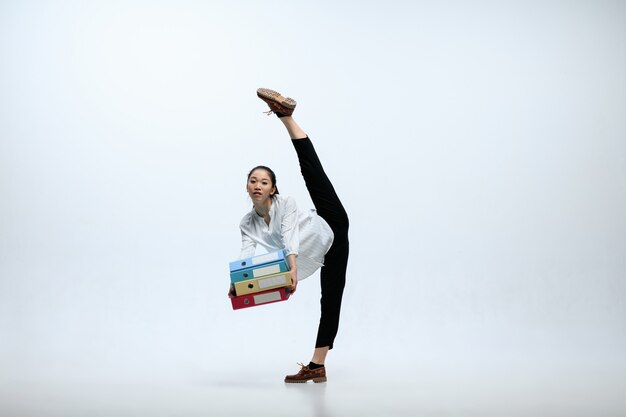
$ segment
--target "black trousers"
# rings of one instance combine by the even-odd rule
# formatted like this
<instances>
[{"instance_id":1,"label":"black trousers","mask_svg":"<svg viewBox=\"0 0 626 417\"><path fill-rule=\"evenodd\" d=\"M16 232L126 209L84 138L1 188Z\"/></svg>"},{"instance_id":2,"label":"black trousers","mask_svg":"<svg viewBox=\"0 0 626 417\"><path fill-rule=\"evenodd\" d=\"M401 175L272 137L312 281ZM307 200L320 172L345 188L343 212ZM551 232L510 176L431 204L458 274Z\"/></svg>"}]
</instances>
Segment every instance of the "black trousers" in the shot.
<instances>
[{"instance_id":1,"label":"black trousers","mask_svg":"<svg viewBox=\"0 0 626 417\"><path fill-rule=\"evenodd\" d=\"M301 170L305 183L318 214L328 223L334 234L333 244L325 256L324 265L321 269L321 314L315 348L328 346L331 350L338 330L342 297L346 279L346 274L349 251L349 243L348 236L349 220L346 212L322 166L322 165L310 139L308 138L292 140L295 149L298 157Z\"/></svg>"}]
</instances>

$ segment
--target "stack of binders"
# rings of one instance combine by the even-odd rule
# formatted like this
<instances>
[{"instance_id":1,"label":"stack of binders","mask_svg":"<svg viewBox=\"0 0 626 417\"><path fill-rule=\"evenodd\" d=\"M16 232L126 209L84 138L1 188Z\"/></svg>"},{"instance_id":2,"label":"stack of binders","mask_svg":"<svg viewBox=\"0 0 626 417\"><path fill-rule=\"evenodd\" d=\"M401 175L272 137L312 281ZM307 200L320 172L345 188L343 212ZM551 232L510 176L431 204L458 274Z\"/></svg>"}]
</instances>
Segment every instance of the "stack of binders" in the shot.
<instances>
[{"instance_id":1,"label":"stack of binders","mask_svg":"<svg viewBox=\"0 0 626 417\"><path fill-rule=\"evenodd\" d=\"M287 300L290 294L286 288L291 286L291 277L285 251L281 250L236 261L230 263L230 277L235 296L231 298L232 306L234 310Z\"/></svg>"}]
</instances>

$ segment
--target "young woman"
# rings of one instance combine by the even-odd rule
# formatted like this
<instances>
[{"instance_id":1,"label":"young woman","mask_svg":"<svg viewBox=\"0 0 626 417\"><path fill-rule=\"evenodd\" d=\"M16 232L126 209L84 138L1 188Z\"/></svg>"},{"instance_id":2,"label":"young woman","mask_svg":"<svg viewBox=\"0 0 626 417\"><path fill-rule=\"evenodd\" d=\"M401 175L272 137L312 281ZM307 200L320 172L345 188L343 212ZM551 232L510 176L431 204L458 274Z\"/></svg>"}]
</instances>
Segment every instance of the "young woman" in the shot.
<instances>
[{"instance_id":1,"label":"young woman","mask_svg":"<svg viewBox=\"0 0 626 417\"><path fill-rule=\"evenodd\" d=\"M276 176L270 168L263 166L254 167L248 175L247 191L253 203L253 209L244 216L240 224L242 243L240 259L254 255L257 243L269 251L286 248L291 269L291 292L295 292L299 280L308 277L321 267L321 315L315 347L311 361L308 365L300 364L301 368L297 374L285 376L286 383L320 382L326 381L325 359L329 350L333 348L333 343L338 330L341 303L345 281L349 249L348 234L349 223L347 214L321 164L312 143L305 132L298 126L292 116L297 103L292 99L281 95L273 90L261 88L257 90L257 95L270 106L267 114L275 113L287 129L298 157L302 175L316 210L300 211L292 198L279 196L276 184Z\"/></svg>"}]
</instances>

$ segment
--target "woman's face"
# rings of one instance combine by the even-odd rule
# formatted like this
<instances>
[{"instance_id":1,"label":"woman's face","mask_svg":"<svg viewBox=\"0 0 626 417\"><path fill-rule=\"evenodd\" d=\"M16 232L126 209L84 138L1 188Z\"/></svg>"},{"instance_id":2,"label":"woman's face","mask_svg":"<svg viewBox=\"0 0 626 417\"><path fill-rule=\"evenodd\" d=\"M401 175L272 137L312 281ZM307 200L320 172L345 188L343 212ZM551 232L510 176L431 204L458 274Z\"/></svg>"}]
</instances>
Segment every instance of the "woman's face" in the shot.
<instances>
[{"instance_id":1,"label":"woman's face","mask_svg":"<svg viewBox=\"0 0 626 417\"><path fill-rule=\"evenodd\" d=\"M257 169L253 171L248 179L247 186L247 191L254 204L263 203L275 193L276 189L272 184L271 178L268 172L263 169Z\"/></svg>"}]
</instances>

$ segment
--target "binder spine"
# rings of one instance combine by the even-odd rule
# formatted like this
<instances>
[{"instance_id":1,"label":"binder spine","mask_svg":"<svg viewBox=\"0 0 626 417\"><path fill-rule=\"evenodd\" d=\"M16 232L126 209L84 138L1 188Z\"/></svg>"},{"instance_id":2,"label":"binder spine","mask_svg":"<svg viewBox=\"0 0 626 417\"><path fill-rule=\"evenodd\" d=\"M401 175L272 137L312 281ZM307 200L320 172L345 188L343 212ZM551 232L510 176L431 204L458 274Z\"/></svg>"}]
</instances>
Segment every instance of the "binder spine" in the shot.
<instances>
[{"instance_id":1,"label":"binder spine","mask_svg":"<svg viewBox=\"0 0 626 417\"><path fill-rule=\"evenodd\" d=\"M229 267L231 272L258 266L261 265L285 260L285 249L280 250L248 258L241 259L233 262L230 262Z\"/></svg>"},{"instance_id":2,"label":"binder spine","mask_svg":"<svg viewBox=\"0 0 626 417\"><path fill-rule=\"evenodd\" d=\"M231 302L233 310L243 309L287 300L290 294L287 291L285 287L253 294L231 297Z\"/></svg>"},{"instance_id":3,"label":"binder spine","mask_svg":"<svg viewBox=\"0 0 626 417\"><path fill-rule=\"evenodd\" d=\"M236 282L234 284L235 292L237 296L260 292L266 290L282 287L291 286L291 275L288 271L282 273L276 274L254 279Z\"/></svg>"},{"instance_id":4,"label":"binder spine","mask_svg":"<svg viewBox=\"0 0 626 417\"><path fill-rule=\"evenodd\" d=\"M260 266L256 268L250 268L232 272L230 274L231 282L234 283L255 278L259 278L264 276L271 275L279 273L288 271L290 269L287 263L283 259L281 261Z\"/></svg>"}]
</instances>

